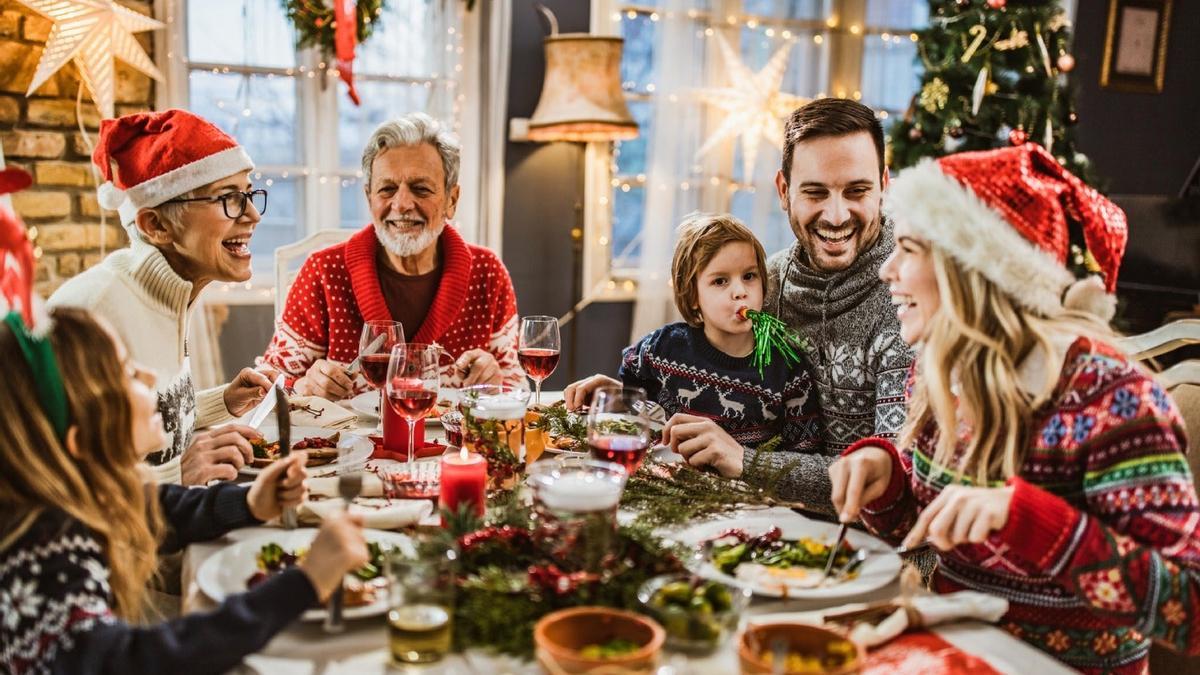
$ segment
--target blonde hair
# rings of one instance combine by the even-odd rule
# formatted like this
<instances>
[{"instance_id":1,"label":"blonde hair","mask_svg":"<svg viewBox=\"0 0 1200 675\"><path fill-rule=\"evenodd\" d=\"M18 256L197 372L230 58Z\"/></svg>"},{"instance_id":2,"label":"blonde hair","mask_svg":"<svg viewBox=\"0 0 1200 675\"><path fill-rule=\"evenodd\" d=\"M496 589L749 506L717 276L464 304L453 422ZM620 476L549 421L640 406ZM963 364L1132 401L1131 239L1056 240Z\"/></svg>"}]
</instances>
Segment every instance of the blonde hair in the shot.
<instances>
[{"instance_id":1,"label":"blonde hair","mask_svg":"<svg viewBox=\"0 0 1200 675\"><path fill-rule=\"evenodd\" d=\"M132 621L143 617L145 586L156 569L159 523L158 503L152 485L144 485L139 456L133 443L132 416L125 369L110 333L84 310L57 307L52 313L54 323L49 335L64 383L77 457L61 443L35 396L34 376L11 330L0 324L0 361L11 365L0 385L0 477L0 551L9 547L46 511L61 511L86 526L101 543L107 561L115 614Z\"/></svg>"},{"instance_id":2,"label":"blonde hair","mask_svg":"<svg viewBox=\"0 0 1200 675\"><path fill-rule=\"evenodd\" d=\"M902 447L911 447L917 437L936 426L937 434L933 459L935 471L947 470L959 481L966 479L978 485L1018 475L1033 433L1033 414L1052 394L1059 375L1058 369L1048 367L1043 385L1036 394L1024 390L1017 367L1037 349L1050 356L1048 363L1061 363L1061 346L1054 345L1054 336L1079 335L1102 339L1113 337L1109 328L1093 316L1066 310L1052 317L1044 317L1023 306L976 270L966 269L933 243L930 248L941 305L932 319L922 348L908 408L908 418L901 434ZM960 435L968 436L960 450Z\"/></svg>"},{"instance_id":3,"label":"blonde hair","mask_svg":"<svg viewBox=\"0 0 1200 675\"><path fill-rule=\"evenodd\" d=\"M765 253L761 244L750 230L739 220L730 214L694 212L687 215L677 229L678 237L672 261L672 281L675 305L683 318L691 327L703 324L698 305L697 277L726 244L741 242L749 243L754 248L759 277L765 288L767 274Z\"/></svg>"}]
</instances>

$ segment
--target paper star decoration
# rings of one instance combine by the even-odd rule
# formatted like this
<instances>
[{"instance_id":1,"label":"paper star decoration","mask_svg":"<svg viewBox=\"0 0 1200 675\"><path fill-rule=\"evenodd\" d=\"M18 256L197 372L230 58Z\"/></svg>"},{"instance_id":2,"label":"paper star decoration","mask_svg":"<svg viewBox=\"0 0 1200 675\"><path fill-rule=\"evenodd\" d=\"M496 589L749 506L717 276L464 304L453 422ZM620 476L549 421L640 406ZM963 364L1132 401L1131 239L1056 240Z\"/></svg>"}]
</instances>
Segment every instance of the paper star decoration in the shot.
<instances>
[{"instance_id":1,"label":"paper star decoration","mask_svg":"<svg viewBox=\"0 0 1200 675\"><path fill-rule=\"evenodd\" d=\"M697 152L697 157L702 156L728 139L740 137L742 145L743 177L747 181L751 179L760 140L765 139L782 150L783 144L784 119L796 108L806 103L809 99L781 92L782 80L788 64L788 58L792 45L790 41L776 51L763 69L756 73L751 72L722 35L717 33L717 42L727 67L727 87L701 89L698 93L701 100L727 114L723 122Z\"/></svg>"},{"instance_id":2,"label":"paper star decoration","mask_svg":"<svg viewBox=\"0 0 1200 675\"><path fill-rule=\"evenodd\" d=\"M71 59L75 59L81 77L102 115L107 118L114 117L115 65L112 58L118 58L154 79L163 81L162 75L134 37L133 33L164 28L164 24L120 5L113 0L18 0L22 4L51 20L53 25L44 51L26 95L31 94Z\"/></svg>"}]
</instances>

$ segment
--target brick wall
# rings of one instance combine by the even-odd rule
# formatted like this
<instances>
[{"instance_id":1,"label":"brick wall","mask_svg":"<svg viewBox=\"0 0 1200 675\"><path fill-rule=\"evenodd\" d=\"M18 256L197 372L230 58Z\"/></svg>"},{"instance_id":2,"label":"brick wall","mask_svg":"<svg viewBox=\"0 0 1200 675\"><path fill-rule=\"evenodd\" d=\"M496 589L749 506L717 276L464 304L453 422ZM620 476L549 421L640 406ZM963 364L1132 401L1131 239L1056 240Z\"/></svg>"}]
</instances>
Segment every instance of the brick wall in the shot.
<instances>
[{"instance_id":1,"label":"brick wall","mask_svg":"<svg viewBox=\"0 0 1200 675\"><path fill-rule=\"evenodd\" d=\"M0 139L7 164L28 170L34 178L34 186L13 196L13 206L35 235L35 244L40 250L37 272L37 290L45 297L66 280L100 261L102 244L106 252L125 245L128 241L115 212L106 212L107 224L102 230L89 151L77 125L76 100L80 81L74 64L67 64L28 97L24 96L33 77L52 23L13 0L0 0ZM117 60L116 77L116 115L152 109L154 96L153 80ZM82 109L83 122L94 144L101 116L85 88ZM123 0L122 4L150 16L150 3ZM134 35L153 57L150 31Z\"/></svg>"}]
</instances>

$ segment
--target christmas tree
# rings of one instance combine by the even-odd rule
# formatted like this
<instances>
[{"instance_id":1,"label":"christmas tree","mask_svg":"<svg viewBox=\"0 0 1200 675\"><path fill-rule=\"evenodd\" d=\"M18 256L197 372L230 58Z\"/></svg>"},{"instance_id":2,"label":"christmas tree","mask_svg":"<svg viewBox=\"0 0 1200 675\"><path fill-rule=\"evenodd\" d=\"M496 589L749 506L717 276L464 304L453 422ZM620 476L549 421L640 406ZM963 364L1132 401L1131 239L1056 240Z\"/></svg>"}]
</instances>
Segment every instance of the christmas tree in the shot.
<instances>
[{"instance_id":1,"label":"christmas tree","mask_svg":"<svg viewBox=\"0 0 1200 675\"><path fill-rule=\"evenodd\" d=\"M1070 24L1057 0L930 0L930 27L918 33L918 53L924 67L921 86L903 120L895 122L890 133L891 166L895 171L915 164L921 157L935 157L962 151L993 149L1032 141L1043 145L1070 171L1095 186L1088 158L1076 149L1073 127L1078 120L1067 76L1076 64L1070 52Z\"/></svg>"}]
</instances>

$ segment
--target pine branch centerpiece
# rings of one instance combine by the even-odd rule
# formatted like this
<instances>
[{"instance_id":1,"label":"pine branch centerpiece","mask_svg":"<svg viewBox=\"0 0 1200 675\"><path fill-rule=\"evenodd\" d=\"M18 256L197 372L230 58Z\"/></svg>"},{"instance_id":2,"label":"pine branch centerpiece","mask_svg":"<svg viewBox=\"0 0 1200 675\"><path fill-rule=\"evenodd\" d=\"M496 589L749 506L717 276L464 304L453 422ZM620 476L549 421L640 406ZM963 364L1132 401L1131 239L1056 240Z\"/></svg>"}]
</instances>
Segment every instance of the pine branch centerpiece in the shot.
<instances>
[{"instance_id":1,"label":"pine branch centerpiece","mask_svg":"<svg viewBox=\"0 0 1200 675\"><path fill-rule=\"evenodd\" d=\"M757 368L761 377L763 373L763 368L771 364L773 351L779 351L787 364L796 364L800 362L799 352L807 351L807 341L780 319L766 312L742 307L738 312L738 315L751 322L754 339L753 365Z\"/></svg>"}]
</instances>

